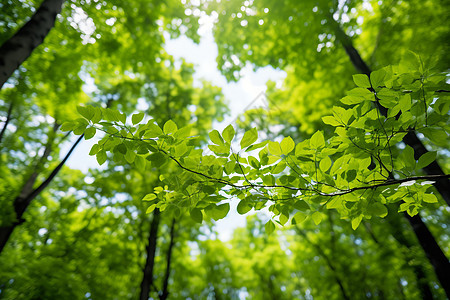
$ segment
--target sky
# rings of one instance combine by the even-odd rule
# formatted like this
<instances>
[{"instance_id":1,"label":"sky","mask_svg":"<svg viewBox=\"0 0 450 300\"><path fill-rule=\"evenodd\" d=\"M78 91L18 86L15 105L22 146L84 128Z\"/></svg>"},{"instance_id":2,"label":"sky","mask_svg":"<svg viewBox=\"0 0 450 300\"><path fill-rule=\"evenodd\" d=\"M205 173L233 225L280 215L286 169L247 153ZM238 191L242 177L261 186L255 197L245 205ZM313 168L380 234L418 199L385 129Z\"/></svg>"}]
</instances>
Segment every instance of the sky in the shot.
<instances>
[{"instance_id":1,"label":"sky","mask_svg":"<svg viewBox=\"0 0 450 300\"><path fill-rule=\"evenodd\" d=\"M199 85L202 79L206 79L213 84L222 88L222 91L228 103L231 113L225 118L223 122L215 122L211 130L216 129L220 131L235 120L238 115L243 113L248 106L256 105L257 102L260 102L266 89L266 82L269 80L275 81L279 86L287 74L284 71L276 70L271 67L260 68L255 73L249 64L241 72L242 78L237 82L232 82L228 83L223 75L221 75L217 68L216 58L218 54L218 49L212 34L213 18L205 15L202 15L199 21L200 26L199 33L201 37L199 44L196 44L183 35L176 39L170 39L168 35L165 35L166 39L165 50L177 60L183 59L187 62L195 64L194 84ZM96 143L97 139L93 138L80 144L67 162L67 165L72 168L79 169L85 172L90 168L99 168L94 156L88 156L91 146ZM245 226L245 215L241 216L235 211L239 201L235 200L230 202L231 208L227 217L216 222L218 238L222 240L229 240L233 231L236 227ZM63 149L63 156L68 149Z\"/></svg>"}]
</instances>

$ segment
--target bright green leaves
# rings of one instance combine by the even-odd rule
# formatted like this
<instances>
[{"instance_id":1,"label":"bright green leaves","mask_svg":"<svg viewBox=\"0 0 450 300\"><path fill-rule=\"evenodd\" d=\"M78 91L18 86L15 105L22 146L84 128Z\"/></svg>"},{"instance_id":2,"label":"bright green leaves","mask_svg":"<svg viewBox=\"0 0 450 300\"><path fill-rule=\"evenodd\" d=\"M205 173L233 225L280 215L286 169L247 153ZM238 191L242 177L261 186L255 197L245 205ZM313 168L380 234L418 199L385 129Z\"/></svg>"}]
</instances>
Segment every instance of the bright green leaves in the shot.
<instances>
[{"instance_id":1,"label":"bright green leaves","mask_svg":"<svg viewBox=\"0 0 450 300\"><path fill-rule=\"evenodd\" d=\"M265 225L265 230L266 234L270 235L270 234L274 232L275 228L275 223L274 225L273 221L269 220Z\"/></svg>"},{"instance_id":2,"label":"bright green leaves","mask_svg":"<svg viewBox=\"0 0 450 300\"><path fill-rule=\"evenodd\" d=\"M223 139L222 138L220 134L217 130L214 130L209 133L209 138L210 136L211 141L217 145L223 145L225 144Z\"/></svg>"},{"instance_id":3,"label":"bright green leaves","mask_svg":"<svg viewBox=\"0 0 450 300\"><path fill-rule=\"evenodd\" d=\"M163 127L163 131L166 135L173 134L178 130L178 128L176 124L172 120L168 120L164 125Z\"/></svg>"},{"instance_id":4,"label":"bright green leaves","mask_svg":"<svg viewBox=\"0 0 450 300\"><path fill-rule=\"evenodd\" d=\"M228 213L230 209L230 207L229 203L223 203L225 204L217 205L211 205L205 209L205 213L206 212L208 216L210 216L216 221L217 221L224 218Z\"/></svg>"},{"instance_id":5,"label":"bright green leaves","mask_svg":"<svg viewBox=\"0 0 450 300\"><path fill-rule=\"evenodd\" d=\"M370 88L371 86L371 84L367 75L363 74L357 74L353 75L353 80L358 87L365 88Z\"/></svg>"},{"instance_id":6,"label":"bright green leaves","mask_svg":"<svg viewBox=\"0 0 450 300\"><path fill-rule=\"evenodd\" d=\"M215 145L208 145L208 148L212 151L217 155L222 156L228 156L230 152L231 147L230 143L224 141L224 140L220 134L217 130L212 130L209 134L209 136L211 140ZM228 138L231 136L227 136Z\"/></svg>"},{"instance_id":7,"label":"bright green leaves","mask_svg":"<svg viewBox=\"0 0 450 300\"><path fill-rule=\"evenodd\" d=\"M268 149L271 154L277 156L281 156L282 154L282 152L280 144L281 143L269 141L268 145Z\"/></svg>"},{"instance_id":8,"label":"bright green leaves","mask_svg":"<svg viewBox=\"0 0 450 300\"><path fill-rule=\"evenodd\" d=\"M86 141L87 140L88 140L94 137L96 133L96 128L94 127L90 127L86 128L84 135Z\"/></svg>"},{"instance_id":9,"label":"bright green leaves","mask_svg":"<svg viewBox=\"0 0 450 300\"><path fill-rule=\"evenodd\" d=\"M323 214L317 211L315 212L311 215L311 217L316 225L319 225L321 222L323 218Z\"/></svg>"},{"instance_id":10,"label":"bright green leaves","mask_svg":"<svg viewBox=\"0 0 450 300\"><path fill-rule=\"evenodd\" d=\"M99 164L100 165L101 165L106 162L107 157L106 152L105 150L100 150L96 155L96 159Z\"/></svg>"},{"instance_id":11,"label":"bright green leaves","mask_svg":"<svg viewBox=\"0 0 450 300\"><path fill-rule=\"evenodd\" d=\"M143 113L137 113L132 115L132 124L135 125L139 123L143 120L145 114Z\"/></svg>"},{"instance_id":12,"label":"bright green leaves","mask_svg":"<svg viewBox=\"0 0 450 300\"><path fill-rule=\"evenodd\" d=\"M326 157L321 160L320 159L319 167L322 172L327 172L331 166L332 164L332 163L331 159L327 156Z\"/></svg>"},{"instance_id":13,"label":"bright green leaves","mask_svg":"<svg viewBox=\"0 0 450 300\"><path fill-rule=\"evenodd\" d=\"M203 219L203 215L201 209L198 208L194 208L190 210L190 215L193 220L198 223L202 223Z\"/></svg>"},{"instance_id":14,"label":"bright green leaves","mask_svg":"<svg viewBox=\"0 0 450 300\"><path fill-rule=\"evenodd\" d=\"M240 143L241 148L245 148L257 141L258 135L256 128L252 128L244 133L244 135Z\"/></svg>"},{"instance_id":15,"label":"bright green leaves","mask_svg":"<svg viewBox=\"0 0 450 300\"><path fill-rule=\"evenodd\" d=\"M323 133L320 131L318 131L311 137L310 142L310 147L313 149L319 149L324 147L325 146L325 142Z\"/></svg>"},{"instance_id":16,"label":"bright green leaves","mask_svg":"<svg viewBox=\"0 0 450 300\"><path fill-rule=\"evenodd\" d=\"M242 215L247 213L248 212L252 209L251 203L249 201L245 200L241 200L238 205L237 208L237 212Z\"/></svg>"},{"instance_id":17,"label":"bright green leaves","mask_svg":"<svg viewBox=\"0 0 450 300\"><path fill-rule=\"evenodd\" d=\"M161 128L157 125L153 123L148 123L147 126L146 130L144 132L143 137L146 138L156 138L164 134Z\"/></svg>"},{"instance_id":18,"label":"bright green leaves","mask_svg":"<svg viewBox=\"0 0 450 300\"><path fill-rule=\"evenodd\" d=\"M287 155L292 151L294 150L295 146L295 144L292 138L290 137L285 137L281 142L280 144L281 152L283 155Z\"/></svg>"},{"instance_id":19,"label":"bright green leaves","mask_svg":"<svg viewBox=\"0 0 450 300\"><path fill-rule=\"evenodd\" d=\"M359 216L353 219L352 219L351 223L353 231L354 230L356 230L359 226L362 220L363 216L361 215L359 215Z\"/></svg>"},{"instance_id":20,"label":"bright green leaves","mask_svg":"<svg viewBox=\"0 0 450 300\"><path fill-rule=\"evenodd\" d=\"M423 154L419 159L416 166L416 169L421 169L427 166L433 162L436 158L436 152L434 151L430 152L428 152Z\"/></svg>"},{"instance_id":21,"label":"bright green leaves","mask_svg":"<svg viewBox=\"0 0 450 300\"><path fill-rule=\"evenodd\" d=\"M229 125L223 130L222 135L223 137L226 142L231 143L231 142L235 135L235 130L232 125Z\"/></svg>"},{"instance_id":22,"label":"bright green leaves","mask_svg":"<svg viewBox=\"0 0 450 300\"><path fill-rule=\"evenodd\" d=\"M380 69L380 70L373 71L370 75L370 78L371 84L373 88L377 88L384 85L384 79L386 75L386 73L384 69Z\"/></svg>"}]
</instances>

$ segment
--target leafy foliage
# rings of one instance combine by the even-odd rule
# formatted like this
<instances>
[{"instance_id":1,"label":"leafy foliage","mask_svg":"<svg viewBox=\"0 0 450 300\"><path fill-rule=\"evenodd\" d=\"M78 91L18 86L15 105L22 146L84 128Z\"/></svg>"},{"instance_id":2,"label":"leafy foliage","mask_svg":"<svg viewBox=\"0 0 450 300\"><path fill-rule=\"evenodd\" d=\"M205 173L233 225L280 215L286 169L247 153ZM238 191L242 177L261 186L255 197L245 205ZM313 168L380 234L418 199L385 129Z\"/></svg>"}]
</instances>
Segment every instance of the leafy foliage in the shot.
<instances>
[{"instance_id":1,"label":"leafy foliage","mask_svg":"<svg viewBox=\"0 0 450 300\"><path fill-rule=\"evenodd\" d=\"M413 217L427 203L436 203L437 199L431 188L433 176L418 176L418 167L432 162L436 156L427 153L416 161L413 148L406 146L398 157L393 155L393 145L399 144L408 131L416 129L432 141L444 146L447 140L448 109L441 109L445 97L441 97L438 91L440 86L445 80L445 76L429 74L421 67L420 58L412 54L409 65L389 66L372 73L369 79L366 75L354 76L355 84L360 86L351 90L340 100L350 108L334 107L332 116L324 117L324 122L335 127L335 135L326 141L322 132L318 131L309 139L296 144L289 136L279 142L272 141L255 144L258 138L257 130L253 128L245 132L239 144L240 151L231 143L235 130L228 126L222 133L214 130L209 133L212 144L207 147L217 155L202 155L202 151L193 146L197 137L191 136L189 127L179 129L171 119L160 128L152 118L145 123L129 125L126 116L114 110L91 107L80 108L85 117L64 125L66 129L80 133L90 129L103 132L105 136L91 149L91 155L96 155L100 165L106 161L106 153L110 152L116 162L134 164L142 169L146 163L159 168L166 164L176 164L183 172L176 174L164 174L163 186L155 191L155 195L145 198L151 205L176 216L188 209L194 221L201 222L205 216L217 220L227 216L229 207L225 200L236 197L240 200L238 211L245 213L251 208L258 210L268 206L278 224L283 225L299 210L319 224L325 209L336 209L342 218L351 219L353 229L357 228L363 219L369 219L374 216L385 217L387 213L386 204L402 201L399 211L405 211ZM387 117L382 116L374 105L380 105L388 110ZM266 225L267 232L272 232L275 227L270 220ZM294 222L303 218L297 217Z\"/></svg>"}]
</instances>

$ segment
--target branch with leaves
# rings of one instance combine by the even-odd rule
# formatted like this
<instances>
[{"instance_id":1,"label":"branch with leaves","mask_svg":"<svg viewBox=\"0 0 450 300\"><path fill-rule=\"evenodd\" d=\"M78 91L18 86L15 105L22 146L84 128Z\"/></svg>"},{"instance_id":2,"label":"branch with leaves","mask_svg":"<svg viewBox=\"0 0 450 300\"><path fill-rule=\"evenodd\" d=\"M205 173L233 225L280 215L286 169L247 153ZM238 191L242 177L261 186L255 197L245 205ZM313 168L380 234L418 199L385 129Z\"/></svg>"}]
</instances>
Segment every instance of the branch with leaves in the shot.
<instances>
[{"instance_id":1,"label":"branch with leaves","mask_svg":"<svg viewBox=\"0 0 450 300\"><path fill-rule=\"evenodd\" d=\"M126 115L118 111L89 106L78 108L83 118L62 125L62 129L85 135L86 139L92 138L98 132L103 132L103 137L91 148L90 155L95 155L100 165L108 159L109 152L113 161L135 165L143 171L148 166L161 169L163 186L156 188L142 200L149 202L148 213L157 208L177 217L187 210L195 221L202 222L205 216L217 220L226 216L230 208L228 201L234 198L240 199L237 210L242 214L267 207L273 215L273 220L283 226L290 220L295 224L311 217L316 224L321 222L324 209L336 209L342 218L351 220L353 229L357 228L362 220L376 216L383 217L387 215L386 204L402 201L399 211L414 217L425 204L438 202L431 185L437 180L448 179L449 175L440 174L423 176L420 170L436 160L436 152L427 152L415 160L414 149L408 146L394 147L401 143L404 136L413 129L420 132L435 145L445 147L447 143L448 105L442 93L438 93L446 75L426 75L418 70L409 70L390 66L371 73L370 78L363 74L353 76L357 87L349 91L341 101L346 107L333 107L333 115L322 118L324 123L335 127L335 134L328 139L319 130L311 138L296 144L290 136L279 141L268 141L258 142L258 133L255 128L247 130L237 145L235 128L230 125L221 132L214 130L209 133L211 143L208 147L215 155L205 155L201 149L196 148L195 137L190 135L190 127L179 128L171 119L161 127L151 119L144 123L144 113L133 114L129 125ZM180 170L178 174L164 173L165 164L175 164ZM380 114L374 103L381 105L388 111L386 117ZM265 226L269 233L276 227L271 219Z\"/></svg>"}]
</instances>

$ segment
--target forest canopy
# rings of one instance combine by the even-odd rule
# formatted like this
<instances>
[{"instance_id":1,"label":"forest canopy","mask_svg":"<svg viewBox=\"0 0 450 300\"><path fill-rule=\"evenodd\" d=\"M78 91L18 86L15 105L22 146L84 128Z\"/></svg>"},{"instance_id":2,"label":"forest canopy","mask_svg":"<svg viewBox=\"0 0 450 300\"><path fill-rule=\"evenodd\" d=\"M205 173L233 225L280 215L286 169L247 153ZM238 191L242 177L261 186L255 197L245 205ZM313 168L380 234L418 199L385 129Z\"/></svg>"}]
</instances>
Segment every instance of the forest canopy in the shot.
<instances>
[{"instance_id":1,"label":"forest canopy","mask_svg":"<svg viewBox=\"0 0 450 300\"><path fill-rule=\"evenodd\" d=\"M64 0L18 1L6 0L0 3L0 284L0 299L429 299L450 299L449 228L450 221L449 98L449 8L443 1L321 1L187 1L126 1ZM249 65L255 70L268 66L287 72L282 85L266 82L267 109L250 108L221 130L215 129L229 111L229 104L240 99L225 99L224 87L196 76L200 66L172 56L166 51L167 39L187 38L200 45L205 37L198 32L209 20L217 51L217 68L230 83L240 80ZM220 240L216 221L233 222L232 212L247 216L246 227L235 229L229 240ZM77 151L95 158L99 166L86 170L66 163ZM76 146L91 142L88 152Z\"/></svg>"}]
</instances>

